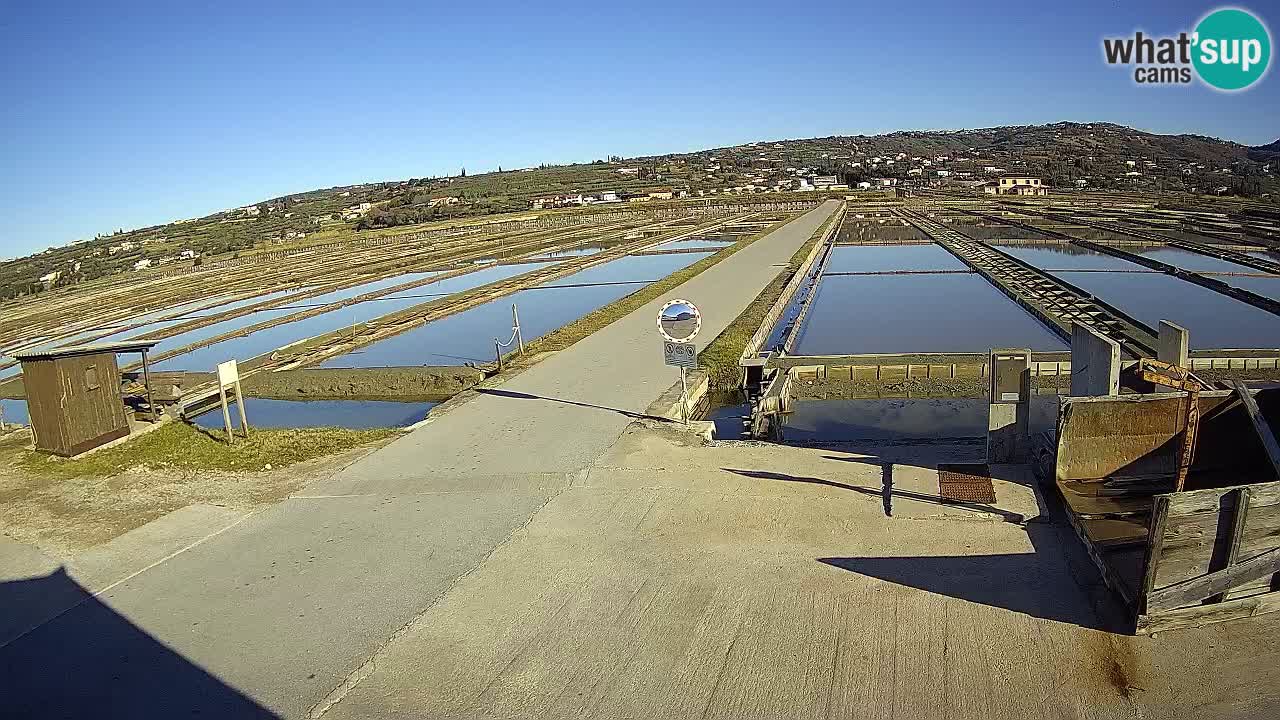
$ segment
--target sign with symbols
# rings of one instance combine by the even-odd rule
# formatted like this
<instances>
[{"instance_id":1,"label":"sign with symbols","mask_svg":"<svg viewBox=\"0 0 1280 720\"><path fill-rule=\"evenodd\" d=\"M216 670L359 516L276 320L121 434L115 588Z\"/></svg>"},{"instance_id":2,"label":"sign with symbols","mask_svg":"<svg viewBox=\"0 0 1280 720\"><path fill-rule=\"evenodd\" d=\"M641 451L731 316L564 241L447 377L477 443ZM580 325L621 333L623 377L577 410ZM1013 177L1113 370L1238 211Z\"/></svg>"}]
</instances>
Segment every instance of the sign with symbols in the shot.
<instances>
[{"instance_id":1,"label":"sign with symbols","mask_svg":"<svg viewBox=\"0 0 1280 720\"><path fill-rule=\"evenodd\" d=\"M218 380L222 388L227 388L236 385L239 381L237 361L235 359L217 364L217 374Z\"/></svg>"},{"instance_id":2,"label":"sign with symbols","mask_svg":"<svg viewBox=\"0 0 1280 720\"><path fill-rule=\"evenodd\" d=\"M663 343L665 365L690 369L697 369L697 347L691 343L668 341Z\"/></svg>"}]
</instances>

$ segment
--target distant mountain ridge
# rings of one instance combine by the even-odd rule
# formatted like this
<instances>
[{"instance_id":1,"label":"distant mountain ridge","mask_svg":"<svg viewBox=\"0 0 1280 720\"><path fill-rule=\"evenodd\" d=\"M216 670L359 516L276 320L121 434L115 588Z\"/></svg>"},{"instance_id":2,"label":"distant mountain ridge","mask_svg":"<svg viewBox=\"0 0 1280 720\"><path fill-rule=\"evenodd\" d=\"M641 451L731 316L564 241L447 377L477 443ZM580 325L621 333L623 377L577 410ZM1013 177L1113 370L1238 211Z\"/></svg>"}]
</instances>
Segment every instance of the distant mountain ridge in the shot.
<instances>
[{"instance_id":1,"label":"distant mountain ridge","mask_svg":"<svg viewBox=\"0 0 1280 720\"><path fill-rule=\"evenodd\" d=\"M693 194L784 187L800 175L835 175L851 185L864 178L895 177L910 183L985 177L988 167L1042 176L1050 186L1151 191L1185 191L1273 199L1280 196L1280 180L1268 165L1280 158L1280 140L1255 147L1197 134L1160 135L1112 123L1059 122L1045 125L1019 125L957 130L905 130L882 134L765 141L698 151L521 169L360 184L295 193L197 218L107 234L0 264L0 298L31 294L149 265L198 262L183 251L210 256L279 244L350 239L367 230L415 225L431 221L528 210L538 198L675 190Z\"/></svg>"}]
</instances>

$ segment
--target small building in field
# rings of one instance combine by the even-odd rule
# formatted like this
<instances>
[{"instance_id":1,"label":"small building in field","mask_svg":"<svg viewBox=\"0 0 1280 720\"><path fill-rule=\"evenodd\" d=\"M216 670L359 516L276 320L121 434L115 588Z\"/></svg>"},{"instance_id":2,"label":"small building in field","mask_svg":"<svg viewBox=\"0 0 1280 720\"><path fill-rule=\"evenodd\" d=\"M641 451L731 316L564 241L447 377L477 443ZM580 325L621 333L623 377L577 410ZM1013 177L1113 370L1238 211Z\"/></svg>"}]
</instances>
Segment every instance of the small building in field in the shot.
<instances>
[{"instance_id":1,"label":"small building in field","mask_svg":"<svg viewBox=\"0 0 1280 720\"><path fill-rule=\"evenodd\" d=\"M126 342L60 347L14 354L21 363L30 424L37 450L65 457L75 456L130 434L129 418L123 399L121 375L116 360L117 353L142 353L144 368L144 395L149 412L155 417L155 409L151 402L149 371L145 354L156 345L156 341L126 341Z\"/></svg>"},{"instance_id":2,"label":"small building in field","mask_svg":"<svg viewBox=\"0 0 1280 720\"><path fill-rule=\"evenodd\" d=\"M987 194L998 195L1015 195L1038 196L1047 194L1047 189L1042 183L1040 178L1027 176L1006 176L984 184L983 189Z\"/></svg>"}]
</instances>

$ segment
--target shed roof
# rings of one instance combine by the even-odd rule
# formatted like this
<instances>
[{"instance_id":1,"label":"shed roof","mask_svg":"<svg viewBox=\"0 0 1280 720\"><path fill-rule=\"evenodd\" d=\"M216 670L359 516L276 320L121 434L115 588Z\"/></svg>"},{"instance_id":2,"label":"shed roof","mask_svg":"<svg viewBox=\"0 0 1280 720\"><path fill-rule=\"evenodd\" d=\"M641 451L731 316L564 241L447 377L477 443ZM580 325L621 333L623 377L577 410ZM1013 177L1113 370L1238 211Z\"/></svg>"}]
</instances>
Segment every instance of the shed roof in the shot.
<instances>
[{"instance_id":1,"label":"shed roof","mask_svg":"<svg viewBox=\"0 0 1280 720\"><path fill-rule=\"evenodd\" d=\"M139 352L153 348L160 341L144 340L133 340L129 341L57 347L14 353L13 358L20 360L41 360L92 354L106 353Z\"/></svg>"}]
</instances>

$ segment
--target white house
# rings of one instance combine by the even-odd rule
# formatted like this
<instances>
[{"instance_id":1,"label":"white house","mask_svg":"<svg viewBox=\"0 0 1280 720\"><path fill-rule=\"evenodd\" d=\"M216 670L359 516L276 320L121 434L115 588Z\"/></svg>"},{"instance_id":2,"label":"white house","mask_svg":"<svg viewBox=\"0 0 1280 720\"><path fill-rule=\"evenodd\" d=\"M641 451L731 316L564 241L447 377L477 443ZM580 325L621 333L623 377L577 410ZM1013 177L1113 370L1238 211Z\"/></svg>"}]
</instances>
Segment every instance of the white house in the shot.
<instances>
[{"instance_id":1,"label":"white house","mask_svg":"<svg viewBox=\"0 0 1280 720\"><path fill-rule=\"evenodd\" d=\"M136 262L133 266L135 270L142 270L151 267L153 261L144 258Z\"/></svg>"}]
</instances>

